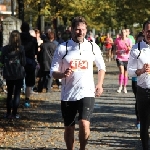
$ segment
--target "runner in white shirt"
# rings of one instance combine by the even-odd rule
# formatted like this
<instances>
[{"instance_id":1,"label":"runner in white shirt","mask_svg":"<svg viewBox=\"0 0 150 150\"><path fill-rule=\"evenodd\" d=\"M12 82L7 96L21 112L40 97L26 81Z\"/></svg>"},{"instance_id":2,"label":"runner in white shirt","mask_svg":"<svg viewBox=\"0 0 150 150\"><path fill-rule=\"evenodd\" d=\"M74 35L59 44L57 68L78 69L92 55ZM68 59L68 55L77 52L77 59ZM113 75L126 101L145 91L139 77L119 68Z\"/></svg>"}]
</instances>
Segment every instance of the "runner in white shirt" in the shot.
<instances>
[{"instance_id":1,"label":"runner in white shirt","mask_svg":"<svg viewBox=\"0 0 150 150\"><path fill-rule=\"evenodd\" d=\"M103 91L103 86L102 88L105 73L106 69L105 68L105 64L98 45L92 42L88 42L85 37L87 30L87 23L83 17L75 17L72 22L72 27L71 31L72 35L72 39L60 45L55 52L53 60L51 67L51 75L55 78L62 79L61 101L61 105L62 115L64 119L65 131L64 136L66 144L68 150L73 150L74 146L74 141L75 119L78 111L79 115L78 119L79 121L79 130L80 150L85 150L86 143L90 134L90 117L93 111L95 99L94 96L100 96ZM94 85L93 72L93 60L98 68L98 82L96 86Z\"/></svg>"},{"instance_id":2,"label":"runner in white shirt","mask_svg":"<svg viewBox=\"0 0 150 150\"><path fill-rule=\"evenodd\" d=\"M137 94L136 96L137 100L137 104L140 121L140 135L142 143L143 149L144 150L148 150L148 144L149 136L148 132L150 119L150 21L146 21L145 23L144 21L143 27L144 41L141 42L134 45L131 50L127 68L128 70L129 75L133 77L137 76Z\"/></svg>"}]
</instances>

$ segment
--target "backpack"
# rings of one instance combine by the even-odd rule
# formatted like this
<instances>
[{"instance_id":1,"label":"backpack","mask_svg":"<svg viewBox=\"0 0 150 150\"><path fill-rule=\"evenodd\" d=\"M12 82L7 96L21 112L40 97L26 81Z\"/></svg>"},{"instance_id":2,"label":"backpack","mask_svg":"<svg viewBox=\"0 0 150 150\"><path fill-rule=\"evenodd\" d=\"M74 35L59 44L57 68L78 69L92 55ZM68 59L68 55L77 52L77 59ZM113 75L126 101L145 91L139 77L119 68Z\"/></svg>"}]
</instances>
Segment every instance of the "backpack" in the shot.
<instances>
[{"instance_id":1,"label":"backpack","mask_svg":"<svg viewBox=\"0 0 150 150\"><path fill-rule=\"evenodd\" d=\"M4 49L6 50L4 56L3 74L3 78L8 80L12 80L23 79L25 76L25 72L23 64L22 66L22 62L23 58L25 61L25 56L24 56L21 48L20 52L17 53L13 55L10 55L12 54L8 52L8 49Z\"/></svg>"},{"instance_id":2,"label":"backpack","mask_svg":"<svg viewBox=\"0 0 150 150\"><path fill-rule=\"evenodd\" d=\"M68 42L67 40L66 45L66 52L64 56L61 58L64 59L68 52L67 48ZM93 51L93 45L91 41L87 41L91 43L92 47L92 50L94 56L95 54Z\"/></svg>"}]
</instances>

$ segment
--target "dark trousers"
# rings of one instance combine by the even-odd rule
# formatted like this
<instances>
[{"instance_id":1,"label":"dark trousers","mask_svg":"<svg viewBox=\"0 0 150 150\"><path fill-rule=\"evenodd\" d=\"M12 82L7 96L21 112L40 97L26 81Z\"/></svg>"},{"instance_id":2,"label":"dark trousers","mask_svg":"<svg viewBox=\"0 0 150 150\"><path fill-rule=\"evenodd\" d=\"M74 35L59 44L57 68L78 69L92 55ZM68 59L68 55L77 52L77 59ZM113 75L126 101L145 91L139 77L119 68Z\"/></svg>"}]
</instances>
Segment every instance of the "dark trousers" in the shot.
<instances>
[{"instance_id":1,"label":"dark trousers","mask_svg":"<svg viewBox=\"0 0 150 150\"><path fill-rule=\"evenodd\" d=\"M142 143L143 149L144 150L148 150L148 144L149 136L148 132L150 119L150 89L144 89L138 86L137 87L137 104L139 113L140 123L140 135Z\"/></svg>"},{"instance_id":2,"label":"dark trousers","mask_svg":"<svg viewBox=\"0 0 150 150\"><path fill-rule=\"evenodd\" d=\"M7 108L7 114L11 114L11 108L12 110L12 114L15 115L17 114L17 110L19 105L20 99L21 88L23 84L23 79L19 79L17 80L6 80L7 90L8 91L7 96L7 100L6 104ZM12 101L12 96L14 93L14 98Z\"/></svg>"},{"instance_id":3,"label":"dark trousers","mask_svg":"<svg viewBox=\"0 0 150 150\"><path fill-rule=\"evenodd\" d=\"M46 88L46 91L49 92L50 92L52 83L52 78L50 76L50 71L43 71L41 74L41 76L38 83L38 92L42 92L43 88Z\"/></svg>"},{"instance_id":4,"label":"dark trousers","mask_svg":"<svg viewBox=\"0 0 150 150\"><path fill-rule=\"evenodd\" d=\"M137 106L137 101L136 97L137 91L137 81L132 81L132 90L134 94L135 98L135 114L137 118L137 121L140 121L139 118Z\"/></svg>"}]
</instances>

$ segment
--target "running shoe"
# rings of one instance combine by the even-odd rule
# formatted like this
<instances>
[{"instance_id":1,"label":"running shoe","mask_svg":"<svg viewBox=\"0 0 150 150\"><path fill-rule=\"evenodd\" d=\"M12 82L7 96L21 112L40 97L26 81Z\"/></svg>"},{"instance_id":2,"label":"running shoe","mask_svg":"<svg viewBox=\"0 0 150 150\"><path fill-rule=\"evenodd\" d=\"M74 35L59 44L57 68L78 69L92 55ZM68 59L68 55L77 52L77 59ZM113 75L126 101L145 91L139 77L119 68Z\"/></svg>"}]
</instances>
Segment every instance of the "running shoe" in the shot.
<instances>
[{"instance_id":1,"label":"running shoe","mask_svg":"<svg viewBox=\"0 0 150 150\"><path fill-rule=\"evenodd\" d=\"M29 102L25 102L24 106L27 108L31 107L30 106L30 103Z\"/></svg>"},{"instance_id":2,"label":"running shoe","mask_svg":"<svg viewBox=\"0 0 150 150\"><path fill-rule=\"evenodd\" d=\"M137 129L140 129L140 123L139 121L136 125Z\"/></svg>"},{"instance_id":3,"label":"running shoe","mask_svg":"<svg viewBox=\"0 0 150 150\"><path fill-rule=\"evenodd\" d=\"M4 114L4 118L7 119L11 119L11 114L6 114L8 113Z\"/></svg>"},{"instance_id":4,"label":"running shoe","mask_svg":"<svg viewBox=\"0 0 150 150\"><path fill-rule=\"evenodd\" d=\"M122 87L119 87L118 91L117 89L117 93L121 93L122 89Z\"/></svg>"},{"instance_id":5,"label":"running shoe","mask_svg":"<svg viewBox=\"0 0 150 150\"><path fill-rule=\"evenodd\" d=\"M124 93L126 94L127 93L127 89L125 87L124 89Z\"/></svg>"},{"instance_id":6,"label":"running shoe","mask_svg":"<svg viewBox=\"0 0 150 150\"><path fill-rule=\"evenodd\" d=\"M14 115L13 113L11 116L11 119L19 119L20 118L19 114Z\"/></svg>"}]
</instances>

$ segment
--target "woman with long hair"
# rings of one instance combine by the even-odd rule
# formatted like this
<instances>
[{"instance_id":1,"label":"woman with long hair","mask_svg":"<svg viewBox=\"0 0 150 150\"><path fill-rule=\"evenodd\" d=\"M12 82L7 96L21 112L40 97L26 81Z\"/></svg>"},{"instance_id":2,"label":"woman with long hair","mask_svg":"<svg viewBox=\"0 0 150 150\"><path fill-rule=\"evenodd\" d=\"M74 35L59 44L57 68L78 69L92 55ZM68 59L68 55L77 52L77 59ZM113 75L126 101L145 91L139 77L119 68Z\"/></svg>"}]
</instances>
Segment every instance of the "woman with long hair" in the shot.
<instances>
[{"instance_id":1,"label":"woman with long hair","mask_svg":"<svg viewBox=\"0 0 150 150\"><path fill-rule=\"evenodd\" d=\"M25 57L25 53L22 45L21 44L20 34L18 30L15 30L11 32L9 40L9 44L3 47L2 50L2 54L1 61L4 66L3 67L3 76L5 80L6 78L7 92L8 90L7 97L6 105L7 107L7 111L5 117L9 119L12 118L19 118L18 112L18 108L20 100L21 87L23 86L23 78L25 77L25 73L24 68L26 62ZM12 99L12 95L14 95L14 99Z\"/></svg>"},{"instance_id":2,"label":"woman with long hair","mask_svg":"<svg viewBox=\"0 0 150 150\"><path fill-rule=\"evenodd\" d=\"M130 39L128 38L127 37L126 31L124 28L121 32L121 33L120 37L115 40L114 44L116 48L116 59L117 65L119 69L119 89L117 91L118 93L122 93L121 92L124 85L124 93L127 93L127 89L126 87L128 82L128 78L127 67L129 55L131 47L132 47L132 43Z\"/></svg>"}]
</instances>

